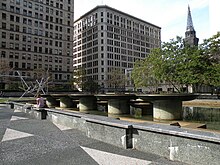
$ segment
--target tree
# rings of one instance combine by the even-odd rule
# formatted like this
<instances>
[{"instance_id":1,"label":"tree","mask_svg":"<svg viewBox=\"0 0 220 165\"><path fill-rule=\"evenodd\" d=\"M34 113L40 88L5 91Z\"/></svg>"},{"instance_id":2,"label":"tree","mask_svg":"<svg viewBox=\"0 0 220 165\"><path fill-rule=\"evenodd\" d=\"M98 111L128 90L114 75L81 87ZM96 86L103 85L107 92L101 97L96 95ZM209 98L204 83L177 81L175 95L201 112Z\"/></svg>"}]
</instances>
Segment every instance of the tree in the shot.
<instances>
[{"instance_id":1,"label":"tree","mask_svg":"<svg viewBox=\"0 0 220 165\"><path fill-rule=\"evenodd\" d=\"M43 78L44 79L50 78L51 77L51 73L49 71L42 68L37 68L39 69L35 69L31 72L34 73L32 75L34 76L31 78L39 81Z\"/></svg>"},{"instance_id":2,"label":"tree","mask_svg":"<svg viewBox=\"0 0 220 165\"><path fill-rule=\"evenodd\" d=\"M6 82L9 83L10 77L8 76L10 71L12 70L12 69L9 64L9 62L3 59L0 59L0 88L4 89L5 88L4 85Z\"/></svg>"},{"instance_id":3,"label":"tree","mask_svg":"<svg viewBox=\"0 0 220 165\"><path fill-rule=\"evenodd\" d=\"M96 83L93 79L90 79L86 80L86 81L82 83L82 91L87 92L94 93L98 92L99 88L99 86L97 82Z\"/></svg>"},{"instance_id":4,"label":"tree","mask_svg":"<svg viewBox=\"0 0 220 165\"><path fill-rule=\"evenodd\" d=\"M220 66L219 62L220 42L219 38L220 34L218 34L205 41L200 47L186 45L181 37L177 37L175 41L173 38L170 42L166 42L162 44L162 48L153 49L149 55L144 60L136 62L132 73L132 77L134 80L135 86L150 86L149 82L152 82L152 77L154 80L153 82L156 87L159 82L163 81L167 82L172 85L179 92L181 92L181 89L185 86L193 85L197 90L200 85L216 86L220 86Z\"/></svg>"},{"instance_id":5,"label":"tree","mask_svg":"<svg viewBox=\"0 0 220 165\"><path fill-rule=\"evenodd\" d=\"M111 72L109 72L108 77L107 83L108 85L109 86L115 89L114 90L114 91L118 91L120 89L124 89L125 87L125 73L119 68L111 68Z\"/></svg>"},{"instance_id":6,"label":"tree","mask_svg":"<svg viewBox=\"0 0 220 165\"><path fill-rule=\"evenodd\" d=\"M84 80L85 82L85 78L86 70L83 68L82 67L75 69L73 72L73 77L72 81L73 89L76 89L80 91L82 90L82 84Z\"/></svg>"},{"instance_id":7,"label":"tree","mask_svg":"<svg viewBox=\"0 0 220 165\"><path fill-rule=\"evenodd\" d=\"M11 67L10 67L8 62L6 60L0 59L0 74L3 75L8 74L8 73L11 69Z\"/></svg>"},{"instance_id":8,"label":"tree","mask_svg":"<svg viewBox=\"0 0 220 165\"><path fill-rule=\"evenodd\" d=\"M202 52L203 56L205 56L209 63L208 64L207 71L204 75L204 84L216 87L219 87L220 85L220 32L219 32L215 35L214 35L208 39L205 39L203 43L202 43L200 47L201 47Z\"/></svg>"},{"instance_id":9,"label":"tree","mask_svg":"<svg viewBox=\"0 0 220 165\"><path fill-rule=\"evenodd\" d=\"M153 66L151 62L150 63L150 58L146 58L143 60L138 60L135 62L131 77L132 77L133 80L136 88L144 87L148 87L152 93L154 91L154 87L158 88L157 87L158 81L155 77L157 76L154 73ZM158 49L157 49L158 51L160 50ZM156 52L156 49L155 50Z\"/></svg>"}]
</instances>

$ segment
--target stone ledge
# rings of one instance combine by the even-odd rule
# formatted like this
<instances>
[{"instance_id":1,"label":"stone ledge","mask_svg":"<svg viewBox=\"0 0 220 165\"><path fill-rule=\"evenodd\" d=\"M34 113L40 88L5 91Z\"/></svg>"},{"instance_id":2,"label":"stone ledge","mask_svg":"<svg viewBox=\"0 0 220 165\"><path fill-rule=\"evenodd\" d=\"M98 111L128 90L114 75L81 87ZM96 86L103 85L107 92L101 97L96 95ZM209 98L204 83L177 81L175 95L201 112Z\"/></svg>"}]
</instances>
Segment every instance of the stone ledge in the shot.
<instances>
[{"instance_id":1,"label":"stone ledge","mask_svg":"<svg viewBox=\"0 0 220 165\"><path fill-rule=\"evenodd\" d=\"M118 120L116 119L108 119L104 118L90 117L83 117L86 121L95 123L102 124L115 127L126 128L124 129L132 128L132 125L127 122Z\"/></svg>"},{"instance_id":2,"label":"stone ledge","mask_svg":"<svg viewBox=\"0 0 220 165\"><path fill-rule=\"evenodd\" d=\"M141 124L132 124L133 128L142 130L147 131L149 131L157 133L171 135L188 138L197 140L206 141L212 142L220 144L220 133L210 132L204 130L204 131L197 130L184 128L181 128L177 126L172 126L160 124L143 124L139 123Z\"/></svg>"},{"instance_id":3,"label":"stone ledge","mask_svg":"<svg viewBox=\"0 0 220 165\"><path fill-rule=\"evenodd\" d=\"M84 116L85 115L80 113L70 112L64 111L55 109L45 108L46 111L51 112L56 112L54 113L62 114L75 117L79 117L80 118Z\"/></svg>"}]
</instances>

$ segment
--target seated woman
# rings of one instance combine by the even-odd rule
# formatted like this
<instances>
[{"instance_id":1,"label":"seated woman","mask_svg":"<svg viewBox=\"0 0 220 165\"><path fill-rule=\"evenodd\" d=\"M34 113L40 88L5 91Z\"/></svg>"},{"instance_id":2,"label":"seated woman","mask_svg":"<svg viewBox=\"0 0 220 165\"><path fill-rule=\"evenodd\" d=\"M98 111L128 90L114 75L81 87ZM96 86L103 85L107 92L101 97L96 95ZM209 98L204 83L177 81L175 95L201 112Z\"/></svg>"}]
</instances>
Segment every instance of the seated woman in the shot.
<instances>
[{"instance_id":1,"label":"seated woman","mask_svg":"<svg viewBox=\"0 0 220 165\"><path fill-rule=\"evenodd\" d=\"M39 95L37 95L37 100L36 98L37 104L37 108L44 108L45 106L45 102L44 98Z\"/></svg>"}]
</instances>

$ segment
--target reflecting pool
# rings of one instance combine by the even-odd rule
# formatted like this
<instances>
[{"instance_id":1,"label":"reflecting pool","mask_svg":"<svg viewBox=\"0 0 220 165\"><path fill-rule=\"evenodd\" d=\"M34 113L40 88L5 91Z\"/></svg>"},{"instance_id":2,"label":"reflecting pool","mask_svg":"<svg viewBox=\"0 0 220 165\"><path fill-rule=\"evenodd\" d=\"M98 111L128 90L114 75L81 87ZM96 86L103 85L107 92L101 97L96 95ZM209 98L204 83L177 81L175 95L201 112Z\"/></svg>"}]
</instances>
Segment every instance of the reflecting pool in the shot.
<instances>
[{"instance_id":1,"label":"reflecting pool","mask_svg":"<svg viewBox=\"0 0 220 165\"><path fill-rule=\"evenodd\" d=\"M203 123L207 125L207 129L211 129L220 130L220 108L206 107L183 107L183 120L185 121L196 122Z\"/></svg>"}]
</instances>

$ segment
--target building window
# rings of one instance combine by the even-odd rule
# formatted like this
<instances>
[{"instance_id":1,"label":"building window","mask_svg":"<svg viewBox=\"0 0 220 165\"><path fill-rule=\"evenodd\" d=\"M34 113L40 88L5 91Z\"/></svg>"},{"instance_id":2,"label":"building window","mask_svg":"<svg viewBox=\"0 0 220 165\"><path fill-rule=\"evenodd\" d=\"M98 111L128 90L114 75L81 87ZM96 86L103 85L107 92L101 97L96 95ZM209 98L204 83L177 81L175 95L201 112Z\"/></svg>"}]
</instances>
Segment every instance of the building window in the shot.
<instances>
[{"instance_id":1,"label":"building window","mask_svg":"<svg viewBox=\"0 0 220 165\"><path fill-rule=\"evenodd\" d=\"M12 24L10 24L10 30L13 31L14 31L14 25Z\"/></svg>"},{"instance_id":2,"label":"building window","mask_svg":"<svg viewBox=\"0 0 220 165\"><path fill-rule=\"evenodd\" d=\"M27 28L25 27L23 27L23 33L26 33L27 32Z\"/></svg>"},{"instance_id":3,"label":"building window","mask_svg":"<svg viewBox=\"0 0 220 165\"><path fill-rule=\"evenodd\" d=\"M40 14L39 19L43 19L43 14Z\"/></svg>"},{"instance_id":4,"label":"building window","mask_svg":"<svg viewBox=\"0 0 220 165\"><path fill-rule=\"evenodd\" d=\"M2 13L2 19L5 20L6 20L6 13Z\"/></svg>"},{"instance_id":5,"label":"building window","mask_svg":"<svg viewBox=\"0 0 220 165\"><path fill-rule=\"evenodd\" d=\"M26 63L22 63L22 68L25 69L26 67Z\"/></svg>"},{"instance_id":6,"label":"building window","mask_svg":"<svg viewBox=\"0 0 220 165\"><path fill-rule=\"evenodd\" d=\"M27 7L27 1L24 1L23 3L24 7Z\"/></svg>"},{"instance_id":7,"label":"building window","mask_svg":"<svg viewBox=\"0 0 220 165\"><path fill-rule=\"evenodd\" d=\"M67 33L70 33L70 28L67 28Z\"/></svg>"},{"instance_id":8,"label":"building window","mask_svg":"<svg viewBox=\"0 0 220 165\"><path fill-rule=\"evenodd\" d=\"M2 29L6 29L6 23L3 22L2 25Z\"/></svg>"},{"instance_id":9,"label":"building window","mask_svg":"<svg viewBox=\"0 0 220 165\"><path fill-rule=\"evenodd\" d=\"M32 4L33 3L29 2L28 7L31 8L32 8Z\"/></svg>"},{"instance_id":10,"label":"building window","mask_svg":"<svg viewBox=\"0 0 220 165\"><path fill-rule=\"evenodd\" d=\"M26 51L26 46L27 45L23 44L22 49L24 51ZM23 57L23 56L22 55L22 57Z\"/></svg>"},{"instance_id":11,"label":"building window","mask_svg":"<svg viewBox=\"0 0 220 165\"><path fill-rule=\"evenodd\" d=\"M9 58L13 58L14 57L14 53L12 52L9 53Z\"/></svg>"},{"instance_id":12,"label":"building window","mask_svg":"<svg viewBox=\"0 0 220 165\"><path fill-rule=\"evenodd\" d=\"M19 67L18 61L17 63L16 61L14 67L17 68Z\"/></svg>"},{"instance_id":13,"label":"building window","mask_svg":"<svg viewBox=\"0 0 220 165\"><path fill-rule=\"evenodd\" d=\"M14 40L14 34L12 33L10 33L10 39L13 40Z\"/></svg>"},{"instance_id":14,"label":"building window","mask_svg":"<svg viewBox=\"0 0 220 165\"><path fill-rule=\"evenodd\" d=\"M6 32L2 32L2 38L6 38Z\"/></svg>"},{"instance_id":15,"label":"building window","mask_svg":"<svg viewBox=\"0 0 220 165\"><path fill-rule=\"evenodd\" d=\"M28 11L28 16L32 17L32 11Z\"/></svg>"},{"instance_id":16,"label":"building window","mask_svg":"<svg viewBox=\"0 0 220 165\"><path fill-rule=\"evenodd\" d=\"M28 19L28 25L32 26L32 20L30 19Z\"/></svg>"},{"instance_id":17,"label":"building window","mask_svg":"<svg viewBox=\"0 0 220 165\"><path fill-rule=\"evenodd\" d=\"M18 13L20 13L20 8L16 7L16 13L20 14Z\"/></svg>"},{"instance_id":18,"label":"building window","mask_svg":"<svg viewBox=\"0 0 220 165\"><path fill-rule=\"evenodd\" d=\"M15 45L15 49L18 50L19 50L19 44L17 42Z\"/></svg>"},{"instance_id":19,"label":"building window","mask_svg":"<svg viewBox=\"0 0 220 165\"><path fill-rule=\"evenodd\" d=\"M15 31L19 32L20 30L20 29L19 25L16 25L15 30Z\"/></svg>"},{"instance_id":20,"label":"building window","mask_svg":"<svg viewBox=\"0 0 220 165\"><path fill-rule=\"evenodd\" d=\"M6 56L6 52L5 51L1 51L1 56L0 57L5 58Z\"/></svg>"},{"instance_id":21,"label":"building window","mask_svg":"<svg viewBox=\"0 0 220 165\"><path fill-rule=\"evenodd\" d=\"M31 36L28 36L27 40L30 44L31 42Z\"/></svg>"},{"instance_id":22,"label":"building window","mask_svg":"<svg viewBox=\"0 0 220 165\"><path fill-rule=\"evenodd\" d=\"M14 6L10 6L10 11L13 12L14 12Z\"/></svg>"},{"instance_id":23,"label":"building window","mask_svg":"<svg viewBox=\"0 0 220 165\"><path fill-rule=\"evenodd\" d=\"M22 41L26 42L26 36L23 36L23 40Z\"/></svg>"},{"instance_id":24,"label":"building window","mask_svg":"<svg viewBox=\"0 0 220 165\"><path fill-rule=\"evenodd\" d=\"M27 10L24 9L23 11L23 15L27 15Z\"/></svg>"},{"instance_id":25,"label":"building window","mask_svg":"<svg viewBox=\"0 0 220 165\"><path fill-rule=\"evenodd\" d=\"M6 4L2 3L2 9L6 10Z\"/></svg>"},{"instance_id":26,"label":"building window","mask_svg":"<svg viewBox=\"0 0 220 165\"><path fill-rule=\"evenodd\" d=\"M32 29L30 28L28 28L28 33L31 34L32 33Z\"/></svg>"},{"instance_id":27,"label":"building window","mask_svg":"<svg viewBox=\"0 0 220 165\"><path fill-rule=\"evenodd\" d=\"M20 0L16 0L16 4L20 5Z\"/></svg>"},{"instance_id":28,"label":"building window","mask_svg":"<svg viewBox=\"0 0 220 165\"><path fill-rule=\"evenodd\" d=\"M27 45L28 52L29 51L31 51L31 45Z\"/></svg>"},{"instance_id":29,"label":"building window","mask_svg":"<svg viewBox=\"0 0 220 165\"><path fill-rule=\"evenodd\" d=\"M18 22L20 22L20 17L17 17L16 15L16 22L20 23ZM14 22L14 18L12 18L13 20Z\"/></svg>"},{"instance_id":30,"label":"building window","mask_svg":"<svg viewBox=\"0 0 220 165\"><path fill-rule=\"evenodd\" d=\"M38 10L39 9L39 5L37 4L35 4L35 10Z\"/></svg>"}]
</instances>

